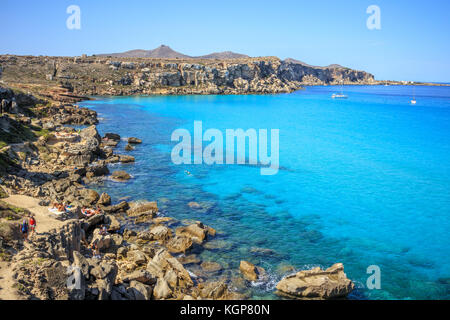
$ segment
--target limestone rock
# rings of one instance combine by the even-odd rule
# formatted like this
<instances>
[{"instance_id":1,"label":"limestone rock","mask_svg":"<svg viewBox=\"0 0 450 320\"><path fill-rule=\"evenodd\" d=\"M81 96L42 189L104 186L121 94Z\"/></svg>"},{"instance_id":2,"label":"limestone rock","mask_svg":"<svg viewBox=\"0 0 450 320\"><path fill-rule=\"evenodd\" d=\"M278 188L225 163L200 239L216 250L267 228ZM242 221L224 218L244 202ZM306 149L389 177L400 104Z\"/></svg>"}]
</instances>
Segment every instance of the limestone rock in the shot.
<instances>
[{"instance_id":1,"label":"limestone rock","mask_svg":"<svg viewBox=\"0 0 450 320\"><path fill-rule=\"evenodd\" d=\"M206 261L201 264L202 269L207 272L217 272L221 270L222 270L222 266L218 263L214 262L210 262Z\"/></svg>"},{"instance_id":2,"label":"limestone rock","mask_svg":"<svg viewBox=\"0 0 450 320\"><path fill-rule=\"evenodd\" d=\"M318 267L311 270L301 271L293 275L288 276L282 279L276 286L278 293L287 295L296 298L312 298L329 299L342 297L346 297L354 288L353 282L348 278L344 272L344 266L340 262L325 270Z\"/></svg>"},{"instance_id":3,"label":"limestone rock","mask_svg":"<svg viewBox=\"0 0 450 320\"><path fill-rule=\"evenodd\" d=\"M169 250L172 253L180 253L185 252L191 248L193 244L191 238L183 236L177 236L169 240L169 241L166 245L166 246Z\"/></svg>"},{"instance_id":4,"label":"limestone rock","mask_svg":"<svg viewBox=\"0 0 450 320\"><path fill-rule=\"evenodd\" d=\"M247 280L254 281L258 280L260 273L257 267L251 263L246 261L241 261L240 264L240 271Z\"/></svg>"},{"instance_id":5,"label":"limestone rock","mask_svg":"<svg viewBox=\"0 0 450 320\"><path fill-rule=\"evenodd\" d=\"M140 251L136 250L131 250L133 251L128 251L127 255L127 259L132 262L136 264L136 265L140 265L145 264L147 260L145 254Z\"/></svg>"},{"instance_id":6,"label":"limestone rock","mask_svg":"<svg viewBox=\"0 0 450 320\"><path fill-rule=\"evenodd\" d=\"M128 143L131 144L141 144L142 142L142 140L134 137L130 137L129 139L128 137Z\"/></svg>"},{"instance_id":7,"label":"limestone rock","mask_svg":"<svg viewBox=\"0 0 450 320\"><path fill-rule=\"evenodd\" d=\"M132 156L124 155L120 155L119 158L121 163L133 163L135 162L135 158Z\"/></svg>"},{"instance_id":8,"label":"limestone rock","mask_svg":"<svg viewBox=\"0 0 450 320\"><path fill-rule=\"evenodd\" d=\"M116 181L122 182L131 179L131 177L127 172L119 170L120 171L114 171L112 174L112 179Z\"/></svg>"},{"instance_id":9,"label":"limestone rock","mask_svg":"<svg viewBox=\"0 0 450 320\"><path fill-rule=\"evenodd\" d=\"M120 141L121 138L119 134L111 133L106 133L104 137L104 138L116 141Z\"/></svg>"},{"instance_id":10,"label":"limestone rock","mask_svg":"<svg viewBox=\"0 0 450 320\"><path fill-rule=\"evenodd\" d=\"M98 203L99 205L108 206L111 204L111 197L106 193L102 193L99 199Z\"/></svg>"},{"instance_id":11,"label":"limestone rock","mask_svg":"<svg viewBox=\"0 0 450 320\"><path fill-rule=\"evenodd\" d=\"M152 296L152 287L149 286L137 281L132 281L130 282L130 286L128 289L128 293L133 294L135 298L135 300L150 300Z\"/></svg>"},{"instance_id":12,"label":"limestone rock","mask_svg":"<svg viewBox=\"0 0 450 320\"><path fill-rule=\"evenodd\" d=\"M156 214L158 211L158 207L156 202L147 202L143 203L134 203L128 211L127 209L127 215L131 217L135 217L143 215L148 215L152 217L152 218L156 216Z\"/></svg>"},{"instance_id":13,"label":"limestone rock","mask_svg":"<svg viewBox=\"0 0 450 320\"><path fill-rule=\"evenodd\" d=\"M206 238L208 233L208 228L201 223L195 223L197 224L193 224L186 227L181 227L176 229L176 234L180 236L185 236L191 238L194 242L198 243L202 243Z\"/></svg>"},{"instance_id":14,"label":"limestone rock","mask_svg":"<svg viewBox=\"0 0 450 320\"><path fill-rule=\"evenodd\" d=\"M156 240L161 240L165 241L171 238L172 234L172 232L168 227L161 225L156 225L150 229L150 232Z\"/></svg>"},{"instance_id":15,"label":"limestone rock","mask_svg":"<svg viewBox=\"0 0 450 320\"><path fill-rule=\"evenodd\" d=\"M166 280L161 278L159 279L158 279L157 283L153 291L154 298L157 299L166 299L171 297L172 293L172 291L169 286Z\"/></svg>"},{"instance_id":16,"label":"limestone rock","mask_svg":"<svg viewBox=\"0 0 450 320\"><path fill-rule=\"evenodd\" d=\"M127 276L122 277L122 281L125 282L137 281L148 285L152 285L156 283L157 279L157 278L148 271L144 270L139 270L126 275Z\"/></svg>"}]
</instances>

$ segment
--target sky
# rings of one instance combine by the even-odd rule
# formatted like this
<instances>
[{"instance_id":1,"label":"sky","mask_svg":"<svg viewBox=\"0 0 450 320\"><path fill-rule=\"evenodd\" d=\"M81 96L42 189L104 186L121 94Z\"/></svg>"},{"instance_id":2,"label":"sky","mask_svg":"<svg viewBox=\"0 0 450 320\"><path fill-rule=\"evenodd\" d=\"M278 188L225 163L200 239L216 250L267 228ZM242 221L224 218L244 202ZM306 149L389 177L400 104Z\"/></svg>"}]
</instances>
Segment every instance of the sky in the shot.
<instances>
[{"instance_id":1,"label":"sky","mask_svg":"<svg viewBox=\"0 0 450 320\"><path fill-rule=\"evenodd\" d=\"M279 0L275 1L255 0L229 0L223 1L207 0L167 0L163 1L147 0L39 0L1 0L0 13L2 28L0 44L0 54L67 56L119 52L135 49L153 49L164 44L179 52L194 56L223 51L232 51L253 56L277 56L283 59L291 57L313 65L324 66L335 63L374 74L376 79L440 82L450 82L450 1L446 0L368 0ZM70 15L66 9L71 5L78 5L81 11L81 29L67 29L66 22ZM380 8L380 29L369 29L366 22L372 16L366 12L371 4Z\"/></svg>"}]
</instances>

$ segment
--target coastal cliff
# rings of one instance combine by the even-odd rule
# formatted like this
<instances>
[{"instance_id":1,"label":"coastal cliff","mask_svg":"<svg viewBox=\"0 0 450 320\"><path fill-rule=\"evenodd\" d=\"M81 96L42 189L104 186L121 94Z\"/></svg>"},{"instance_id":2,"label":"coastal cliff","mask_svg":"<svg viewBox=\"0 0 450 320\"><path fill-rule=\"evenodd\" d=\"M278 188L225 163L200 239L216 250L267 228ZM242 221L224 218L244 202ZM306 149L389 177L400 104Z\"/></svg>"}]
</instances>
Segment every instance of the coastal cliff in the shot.
<instances>
[{"instance_id":1,"label":"coastal cliff","mask_svg":"<svg viewBox=\"0 0 450 320\"><path fill-rule=\"evenodd\" d=\"M283 61L276 57L225 59L172 59L150 58L129 58L96 56L86 57L45 57L0 55L0 67L3 71L2 81L9 86L26 89L31 92L37 92L41 95L52 97L63 96L68 99L79 96L100 95L170 95L193 94L256 94L289 93L308 85L365 84L375 84L374 76L364 71L358 71L336 65L325 67L313 67L291 59Z\"/></svg>"}]
</instances>

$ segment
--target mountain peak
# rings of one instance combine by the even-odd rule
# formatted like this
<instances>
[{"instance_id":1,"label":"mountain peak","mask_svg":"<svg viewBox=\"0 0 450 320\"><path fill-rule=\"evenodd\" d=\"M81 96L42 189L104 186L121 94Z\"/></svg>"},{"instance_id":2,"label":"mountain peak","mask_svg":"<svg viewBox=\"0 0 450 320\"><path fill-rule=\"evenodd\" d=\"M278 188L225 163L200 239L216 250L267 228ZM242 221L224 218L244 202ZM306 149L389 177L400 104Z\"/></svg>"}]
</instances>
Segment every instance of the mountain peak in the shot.
<instances>
[{"instance_id":1,"label":"mountain peak","mask_svg":"<svg viewBox=\"0 0 450 320\"><path fill-rule=\"evenodd\" d=\"M152 50L133 50L120 53L104 54L99 54L99 56L106 56L128 58L151 58L174 59L178 58L181 59L229 59L248 58L248 56L243 54L235 53L230 51L218 52L202 56L189 56L174 50L170 47L162 43L160 46Z\"/></svg>"}]
</instances>

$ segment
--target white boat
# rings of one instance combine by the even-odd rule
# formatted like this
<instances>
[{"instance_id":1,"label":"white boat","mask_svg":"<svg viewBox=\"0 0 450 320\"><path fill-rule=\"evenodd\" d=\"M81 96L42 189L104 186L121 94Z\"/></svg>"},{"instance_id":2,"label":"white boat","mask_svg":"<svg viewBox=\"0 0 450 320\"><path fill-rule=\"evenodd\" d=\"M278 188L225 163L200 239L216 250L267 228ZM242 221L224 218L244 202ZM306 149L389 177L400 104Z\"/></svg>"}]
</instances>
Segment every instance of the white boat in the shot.
<instances>
[{"instance_id":1,"label":"white boat","mask_svg":"<svg viewBox=\"0 0 450 320\"><path fill-rule=\"evenodd\" d=\"M417 102L415 96L415 87L413 87L413 99L409 102L413 105L415 105Z\"/></svg>"},{"instance_id":2,"label":"white boat","mask_svg":"<svg viewBox=\"0 0 450 320\"><path fill-rule=\"evenodd\" d=\"M333 100L334 99L346 99L349 97L343 93L343 84L341 84L341 92L340 94L336 94L336 93L331 96Z\"/></svg>"},{"instance_id":3,"label":"white boat","mask_svg":"<svg viewBox=\"0 0 450 320\"><path fill-rule=\"evenodd\" d=\"M332 97L334 99L347 99L348 97L347 95L341 94L333 94Z\"/></svg>"}]
</instances>

